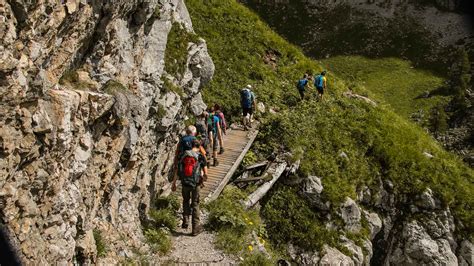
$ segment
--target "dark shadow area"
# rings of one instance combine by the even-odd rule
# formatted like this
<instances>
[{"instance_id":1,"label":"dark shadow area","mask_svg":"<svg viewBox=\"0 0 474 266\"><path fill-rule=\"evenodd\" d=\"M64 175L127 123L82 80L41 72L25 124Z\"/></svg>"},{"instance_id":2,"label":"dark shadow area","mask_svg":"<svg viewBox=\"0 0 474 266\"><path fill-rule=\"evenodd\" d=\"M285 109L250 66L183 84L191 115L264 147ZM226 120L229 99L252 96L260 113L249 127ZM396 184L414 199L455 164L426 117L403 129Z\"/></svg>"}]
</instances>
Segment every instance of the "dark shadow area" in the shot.
<instances>
[{"instance_id":1,"label":"dark shadow area","mask_svg":"<svg viewBox=\"0 0 474 266\"><path fill-rule=\"evenodd\" d=\"M362 55L370 58L395 57L412 61L415 67L424 69L439 75L446 76L446 70L452 63L450 53L454 50L452 46L441 46L439 36L434 31L427 28L421 21L402 12L395 12L394 17L384 17L343 4L332 7L311 5L303 0L296 0L277 4L273 1L247 0L240 0L247 6L256 12L271 28L284 37L290 42L301 47L307 56L317 59L342 55ZM471 1L461 1L455 10L464 14ZM427 0L424 6L434 5L433 1Z\"/></svg>"},{"instance_id":2,"label":"dark shadow area","mask_svg":"<svg viewBox=\"0 0 474 266\"><path fill-rule=\"evenodd\" d=\"M4 224L0 224L0 265L4 266L8 266L21 265L21 263L15 251L10 242L9 237L3 225Z\"/></svg>"},{"instance_id":3,"label":"dark shadow area","mask_svg":"<svg viewBox=\"0 0 474 266\"><path fill-rule=\"evenodd\" d=\"M419 100L417 99L425 99L430 98L434 96L449 96L453 95L449 88L445 86L441 86L433 90L424 92L419 95L413 99Z\"/></svg>"}]
</instances>

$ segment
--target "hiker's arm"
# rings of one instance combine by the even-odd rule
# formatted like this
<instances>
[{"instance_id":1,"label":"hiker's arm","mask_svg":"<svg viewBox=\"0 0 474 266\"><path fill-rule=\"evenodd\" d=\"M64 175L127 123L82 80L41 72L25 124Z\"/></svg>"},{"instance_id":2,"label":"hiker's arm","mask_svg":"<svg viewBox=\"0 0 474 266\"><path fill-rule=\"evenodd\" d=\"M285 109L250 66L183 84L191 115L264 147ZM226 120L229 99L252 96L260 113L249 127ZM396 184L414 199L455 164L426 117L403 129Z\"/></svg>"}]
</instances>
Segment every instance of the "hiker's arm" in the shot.
<instances>
[{"instance_id":1,"label":"hiker's arm","mask_svg":"<svg viewBox=\"0 0 474 266\"><path fill-rule=\"evenodd\" d=\"M223 136L222 135L222 130L220 126L220 123L217 123L217 136L220 141L222 141Z\"/></svg>"},{"instance_id":2,"label":"hiker's arm","mask_svg":"<svg viewBox=\"0 0 474 266\"><path fill-rule=\"evenodd\" d=\"M173 175L172 186L171 188L173 192L176 191L177 186L176 188L177 175L177 171L174 171Z\"/></svg>"}]
</instances>

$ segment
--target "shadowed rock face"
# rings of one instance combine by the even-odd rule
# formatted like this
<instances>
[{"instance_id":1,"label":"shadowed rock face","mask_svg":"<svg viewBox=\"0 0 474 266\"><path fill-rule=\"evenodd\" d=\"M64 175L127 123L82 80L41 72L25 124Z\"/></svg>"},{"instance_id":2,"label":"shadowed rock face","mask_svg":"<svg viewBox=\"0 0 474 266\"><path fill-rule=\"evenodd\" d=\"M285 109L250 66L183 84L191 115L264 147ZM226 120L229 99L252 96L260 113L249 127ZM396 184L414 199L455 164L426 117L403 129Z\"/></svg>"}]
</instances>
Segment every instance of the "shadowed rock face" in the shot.
<instances>
[{"instance_id":1,"label":"shadowed rock face","mask_svg":"<svg viewBox=\"0 0 474 266\"><path fill-rule=\"evenodd\" d=\"M49 0L33 1L11 0L0 2L0 37L2 41L0 48L0 221L4 224L23 262L36 264L97 263L97 252L93 230L101 231L109 253L100 262L117 263L120 256L132 256L132 250L148 251L141 230L141 223L146 220L146 214L153 196L168 187L168 173L171 166L177 139L188 113L199 114L205 106L200 95L200 88L212 78L214 67L203 39L188 45L184 73L165 73L165 57L168 35L173 23L181 23L187 31L192 32L192 24L183 0L161 1L85 1L73 0L55 1ZM180 95L164 87L163 76L185 92Z\"/></svg>"}]
</instances>

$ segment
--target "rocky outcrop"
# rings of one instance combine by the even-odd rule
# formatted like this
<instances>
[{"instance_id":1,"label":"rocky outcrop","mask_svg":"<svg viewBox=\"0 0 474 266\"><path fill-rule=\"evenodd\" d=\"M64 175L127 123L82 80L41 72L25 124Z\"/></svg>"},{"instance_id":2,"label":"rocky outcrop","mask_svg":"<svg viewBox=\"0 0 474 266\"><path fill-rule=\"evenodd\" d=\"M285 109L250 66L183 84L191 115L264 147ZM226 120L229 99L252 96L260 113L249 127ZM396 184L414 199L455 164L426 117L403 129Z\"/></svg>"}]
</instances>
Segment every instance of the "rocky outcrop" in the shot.
<instances>
[{"instance_id":1,"label":"rocky outcrop","mask_svg":"<svg viewBox=\"0 0 474 266\"><path fill-rule=\"evenodd\" d=\"M379 185L371 188L361 187L358 192L357 201L347 197L339 206L336 212L329 212L329 206L334 203L323 203L325 198L323 182L317 176L309 176L300 182L300 193L320 215L329 230L344 232L339 235L337 248L326 246L321 250L309 251L293 245L288 245L288 253L293 261L302 265L473 265L473 244L456 233L455 221L449 209L443 206L431 189L427 188L423 193L410 197L400 195L395 192L393 183L388 180L379 179Z\"/></svg>"},{"instance_id":2,"label":"rocky outcrop","mask_svg":"<svg viewBox=\"0 0 474 266\"><path fill-rule=\"evenodd\" d=\"M180 23L187 31L192 32L192 24L183 0L159 1L127 1L113 4L108 1L50 0L34 1L12 0L0 2L0 36L2 40L0 47L0 221L8 230L23 262L33 264L98 263L95 233L100 233L107 251L101 262L113 264L133 255L133 251L147 252L148 248L141 233L141 223L147 219L147 211L154 196L166 187L178 135L188 114L199 114L205 107L199 89L212 78L214 67L203 40L188 44L184 73L166 73L165 55L169 33L173 23ZM184 91L178 93L165 87L165 80Z\"/></svg>"},{"instance_id":3,"label":"rocky outcrop","mask_svg":"<svg viewBox=\"0 0 474 266\"><path fill-rule=\"evenodd\" d=\"M400 236L399 236L395 245L392 249L388 256L387 262L391 265L458 265L458 261L448 241L440 236L432 238L425 228L416 221L413 221L408 223L404 226ZM439 230L438 226L435 230Z\"/></svg>"}]
</instances>

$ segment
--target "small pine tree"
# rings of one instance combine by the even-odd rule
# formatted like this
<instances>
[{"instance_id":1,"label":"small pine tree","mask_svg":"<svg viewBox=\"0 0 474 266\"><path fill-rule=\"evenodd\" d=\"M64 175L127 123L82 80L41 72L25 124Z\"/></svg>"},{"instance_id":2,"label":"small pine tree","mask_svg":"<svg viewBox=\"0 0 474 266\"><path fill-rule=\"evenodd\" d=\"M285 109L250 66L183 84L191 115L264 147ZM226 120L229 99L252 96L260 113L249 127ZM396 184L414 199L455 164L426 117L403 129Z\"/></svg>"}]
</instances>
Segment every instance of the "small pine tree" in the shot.
<instances>
[{"instance_id":1,"label":"small pine tree","mask_svg":"<svg viewBox=\"0 0 474 266\"><path fill-rule=\"evenodd\" d=\"M445 111L443 106L437 106L432 109L430 117L430 124L431 130L435 135L437 137L448 129L448 122L447 124L448 117Z\"/></svg>"},{"instance_id":2,"label":"small pine tree","mask_svg":"<svg viewBox=\"0 0 474 266\"><path fill-rule=\"evenodd\" d=\"M460 48L457 53L456 58L451 70L451 88L453 96L452 104L455 110L455 112L461 115L464 114L468 107L468 102L466 98L466 91L469 89L471 77L470 70L470 64L468 55L464 48Z\"/></svg>"}]
</instances>

